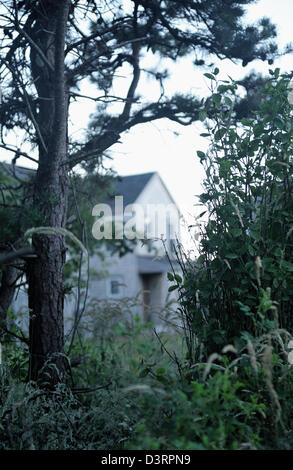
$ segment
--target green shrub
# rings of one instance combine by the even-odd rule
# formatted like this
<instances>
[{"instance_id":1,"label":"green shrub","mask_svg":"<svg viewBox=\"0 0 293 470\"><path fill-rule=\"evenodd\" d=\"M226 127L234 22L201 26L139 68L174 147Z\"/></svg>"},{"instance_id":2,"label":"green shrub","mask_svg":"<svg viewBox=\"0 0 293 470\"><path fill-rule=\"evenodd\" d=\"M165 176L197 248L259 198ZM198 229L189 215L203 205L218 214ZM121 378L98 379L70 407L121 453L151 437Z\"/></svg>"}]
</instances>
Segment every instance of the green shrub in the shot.
<instances>
[{"instance_id":1,"label":"green shrub","mask_svg":"<svg viewBox=\"0 0 293 470\"><path fill-rule=\"evenodd\" d=\"M104 389L93 391L73 391L65 385L60 385L52 392L37 389L33 384L25 384L12 379L9 371L4 366L0 366L0 450L88 450L119 449L123 448L124 442L129 436L131 432L135 414L135 406L116 389Z\"/></svg>"},{"instance_id":2,"label":"green shrub","mask_svg":"<svg viewBox=\"0 0 293 470\"><path fill-rule=\"evenodd\" d=\"M146 393L139 399L145 413L136 429L135 439L129 443L129 448L178 449L292 449L292 398L293 386L291 366L288 362L288 345L293 328L292 306L293 282L292 234L293 220L292 189L293 120L292 106L288 101L288 85L291 75L279 75L279 69L270 72L271 78L266 85L261 107L251 119L235 124L233 113L233 96L238 87L236 82L218 82L214 73L212 96L203 102L202 119L206 124L208 132L202 135L211 137L211 146L207 153L199 151L198 156L206 169L205 192L199 197L208 220L202 229L198 258L183 264L184 256L178 255L185 279L172 279L180 295L180 309L187 352L186 361L177 364L180 380L170 388L165 385L172 382L166 373L164 382L161 376L162 393ZM213 115L213 122L206 118Z\"/></svg>"},{"instance_id":3,"label":"green shrub","mask_svg":"<svg viewBox=\"0 0 293 470\"><path fill-rule=\"evenodd\" d=\"M292 202L293 180L293 119L292 106L288 101L288 85L291 75L279 75L279 69L270 72L271 76L266 85L261 106L252 119L245 119L235 124L233 117L233 97L238 84L234 82L220 83L214 75L213 94L203 104L203 108L214 115L214 122L204 119L211 141L210 149L205 153L199 150L198 154L205 169L204 193L200 197L207 220L201 232L198 258L183 266L185 277L184 283L180 285L181 302L187 329L194 332L194 344L189 345L191 362L204 351L205 358L228 343L233 343L244 330L256 336L269 330L274 325L292 332L293 326L293 206ZM277 305L279 326L275 324L274 310ZM274 300L273 306L267 296Z\"/></svg>"},{"instance_id":4,"label":"green shrub","mask_svg":"<svg viewBox=\"0 0 293 470\"><path fill-rule=\"evenodd\" d=\"M143 324L138 317L128 317L132 305L119 303L115 307L97 302L89 306L90 320L85 324L87 331L79 329L69 357L82 356L81 366L71 368L67 384L60 385L53 391L40 390L32 383L26 383L23 373L28 357L27 351L10 342L5 343L4 365L0 365L0 449L126 449L193 450L293 449L292 405L293 376L288 354L293 328L292 306L293 280L292 236L293 232L292 178L293 124L292 107L286 98L290 75L279 76L278 69L271 72L260 110L255 113L255 117L236 125L233 120L233 94L237 88L237 82L217 83L216 72L212 82L218 85L210 98L203 102L201 117L205 120L212 143L208 152L197 152L206 170L205 192L200 197L209 217L201 235L199 257L182 265L184 276L168 275L180 295L180 309L183 329L179 328L180 334L154 334L150 325ZM213 115L212 123L206 115Z\"/></svg>"},{"instance_id":5,"label":"green shrub","mask_svg":"<svg viewBox=\"0 0 293 470\"><path fill-rule=\"evenodd\" d=\"M286 332L278 330L272 330L267 334L255 339L246 333L239 338L239 351L230 345L225 348L222 354L212 354L206 363L193 364L192 380L174 382L166 371L163 380L149 388L139 387L129 390L136 395L136 400L141 410L141 416L134 435L127 444L128 449L219 450L269 449L293 449L292 406L293 380L292 367L288 362L288 349L283 345L289 338Z\"/></svg>"}]
</instances>

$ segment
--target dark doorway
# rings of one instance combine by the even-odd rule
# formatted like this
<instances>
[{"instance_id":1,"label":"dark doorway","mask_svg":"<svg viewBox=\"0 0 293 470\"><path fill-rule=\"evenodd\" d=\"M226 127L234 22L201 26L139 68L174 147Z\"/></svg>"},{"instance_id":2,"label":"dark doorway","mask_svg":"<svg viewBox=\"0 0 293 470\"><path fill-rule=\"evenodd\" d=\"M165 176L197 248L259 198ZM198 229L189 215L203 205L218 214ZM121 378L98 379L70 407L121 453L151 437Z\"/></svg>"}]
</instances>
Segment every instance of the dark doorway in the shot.
<instances>
[{"instance_id":1,"label":"dark doorway","mask_svg":"<svg viewBox=\"0 0 293 470\"><path fill-rule=\"evenodd\" d=\"M143 295L143 318L146 323L152 320L152 309L161 304L161 287L160 282L161 274L155 274L141 274L142 287Z\"/></svg>"}]
</instances>

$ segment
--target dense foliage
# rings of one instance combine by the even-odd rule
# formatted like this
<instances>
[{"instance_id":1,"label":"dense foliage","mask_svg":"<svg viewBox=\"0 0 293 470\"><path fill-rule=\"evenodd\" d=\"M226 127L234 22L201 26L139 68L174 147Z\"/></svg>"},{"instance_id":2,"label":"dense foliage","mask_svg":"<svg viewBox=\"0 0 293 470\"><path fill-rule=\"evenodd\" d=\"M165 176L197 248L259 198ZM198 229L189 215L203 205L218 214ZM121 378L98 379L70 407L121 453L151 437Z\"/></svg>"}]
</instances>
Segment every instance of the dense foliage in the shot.
<instances>
[{"instance_id":1,"label":"dense foliage","mask_svg":"<svg viewBox=\"0 0 293 470\"><path fill-rule=\"evenodd\" d=\"M264 89L261 106L251 119L244 119L237 126L233 122L233 98L238 83L217 82L217 73L211 76L213 93L203 106L202 115L207 127L206 137L212 136L212 142L208 152L197 151L206 171L205 190L200 197L201 204L209 211L202 216L209 218L201 234L200 253L196 263L190 263L184 268L187 272L184 286L181 290L183 304L199 337L197 343L203 345L206 354L219 350L224 345L234 341L243 330L255 335L266 333L272 327L278 327L292 331L292 301L293 277L292 240L293 213L292 198L293 181L292 176L292 139L293 127L292 106L288 100L288 87L290 76L280 76L277 68L272 74ZM206 119L205 108L222 108L215 126Z\"/></svg>"},{"instance_id":2,"label":"dense foliage","mask_svg":"<svg viewBox=\"0 0 293 470\"><path fill-rule=\"evenodd\" d=\"M292 406L293 389L291 348L292 322L291 315L292 265L292 205L290 201L292 186L292 107L287 98L290 75L279 76L279 70L270 71L271 78L266 87L262 108L249 120L245 120L236 128L232 123L234 83L217 83L217 70L210 77L213 83L212 98L203 103L202 116L205 120L205 106L211 107L211 101L221 111L216 126L207 120L208 134L212 138L210 151L197 153L206 167L207 178L201 200L207 208L209 217L202 230L199 258L183 264L185 277L168 273L180 295L180 311L183 327L161 333L153 333L151 326L128 314L133 305L130 300L115 306L92 302L87 309L87 322L82 333L77 337L70 355L67 382L51 390L39 389L34 382L26 382L28 351L26 346L10 340L3 348L3 362L0 366L0 445L2 449L186 449L190 450L293 449Z\"/></svg>"},{"instance_id":3,"label":"dense foliage","mask_svg":"<svg viewBox=\"0 0 293 470\"><path fill-rule=\"evenodd\" d=\"M26 281L28 285L30 363L29 368L30 379L42 383L45 376L44 364L50 359L56 366L51 372L51 387L66 379L66 367L64 356L64 295L69 288L64 283L66 252L64 236L68 219L67 208L71 169L80 164L91 172L101 163L104 152L118 142L122 134L137 125L165 118L186 126L199 119L199 98L193 95L187 96L178 92L166 97L164 85L169 73L169 68L146 66L147 59L167 58L166 65L190 54L195 65L203 65L205 55L242 61L243 66L256 59L272 62L279 50L273 40L276 36L276 28L268 18L262 18L255 24L244 24L245 7L254 0L229 0L217 5L214 1L168 0L99 1L95 0L13 0L0 2L0 43L1 51L0 76L1 86L5 91L1 105L0 123L1 127L0 146L12 155L15 164L20 156L34 162L37 168L29 199L24 204L36 212L43 228L36 231L36 225L31 224L32 249L29 257L25 258ZM78 138L69 128L72 106L74 100L88 100L97 103L97 108L88 130L80 129ZM6 316L18 275L10 262L6 272L2 274L0 290L0 321L6 329ZM25 248L26 236L22 231L19 236L12 236L10 243L13 259L17 259L17 250ZM149 99L141 89L141 76L151 77L157 90ZM92 86L84 95L83 89L90 81Z\"/></svg>"}]
</instances>

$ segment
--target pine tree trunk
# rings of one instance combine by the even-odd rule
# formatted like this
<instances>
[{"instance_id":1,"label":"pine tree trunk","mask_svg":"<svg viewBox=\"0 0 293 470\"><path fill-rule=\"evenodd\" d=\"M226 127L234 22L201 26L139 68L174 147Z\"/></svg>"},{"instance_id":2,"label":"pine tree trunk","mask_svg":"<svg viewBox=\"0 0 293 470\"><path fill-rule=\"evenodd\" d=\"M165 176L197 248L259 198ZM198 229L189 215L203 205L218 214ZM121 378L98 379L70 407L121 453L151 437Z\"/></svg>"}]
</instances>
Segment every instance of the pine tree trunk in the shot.
<instances>
[{"instance_id":1,"label":"pine tree trunk","mask_svg":"<svg viewBox=\"0 0 293 470\"><path fill-rule=\"evenodd\" d=\"M41 58L36 47L31 47L31 65L39 100L39 109L37 114L39 157L39 164L34 187L34 207L40 215L41 225L56 228L65 227L67 206L67 179L68 170L65 163L67 158L67 136L68 96L64 68L64 54L66 27L70 2L66 0L49 0L44 3L35 23L33 37L34 42L43 52L47 60L46 62ZM63 271L65 260L65 249L63 236L59 234L45 235L34 234L33 245L38 257L30 261L27 269L30 316L30 357L29 378L51 387L64 378L65 369L64 350L63 313L64 298Z\"/></svg>"},{"instance_id":2,"label":"pine tree trunk","mask_svg":"<svg viewBox=\"0 0 293 470\"><path fill-rule=\"evenodd\" d=\"M7 311L11 304L12 303L15 291L15 284L19 271L16 267L8 265L2 269L2 276L0 290L0 325L4 324L6 327Z\"/></svg>"},{"instance_id":3,"label":"pine tree trunk","mask_svg":"<svg viewBox=\"0 0 293 470\"><path fill-rule=\"evenodd\" d=\"M45 373L49 372L49 384L54 384L63 379L65 366L63 357L64 347L63 314L64 297L63 278L63 271L65 259L65 250L63 237L59 234L46 236L38 235L33 236L33 244L38 257L33 259L29 264L28 272L30 321L29 335L30 343L30 358L29 379L47 383L48 377ZM53 227L63 227L66 215L67 183L65 174L63 182L57 181L53 184L40 184L42 177L38 174L36 183L35 200L39 202L39 191L58 197L60 201L56 205L48 203L47 210L46 225ZM41 370L48 361L57 368L45 368L40 375Z\"/></svg>"}]
</instances>

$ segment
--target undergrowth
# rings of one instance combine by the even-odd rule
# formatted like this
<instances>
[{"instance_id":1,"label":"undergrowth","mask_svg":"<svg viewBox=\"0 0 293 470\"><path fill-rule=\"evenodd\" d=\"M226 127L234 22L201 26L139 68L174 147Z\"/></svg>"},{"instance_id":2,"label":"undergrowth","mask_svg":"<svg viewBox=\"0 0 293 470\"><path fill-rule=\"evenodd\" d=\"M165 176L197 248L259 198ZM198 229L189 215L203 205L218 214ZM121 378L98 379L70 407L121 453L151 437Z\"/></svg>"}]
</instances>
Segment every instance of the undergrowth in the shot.
<instances>
[{"instance_id":1,"label":"undergrowth","mask_svg":"<svg viewBox=\"0 0 293 470\"><path fill-rule=\"evenodd\" d=\"M90 320L79 330L69 356L67 381L53 390L39 389L35 383L27 382L28 351L17 339L19 332L15 331L13 337L3 336L3 356L0 368L0 449L36 449L40 450L71 449L147 449L196 450L293 449L292 303L293 281L292 236L293 232L292 179L293 127L292 106L287 99L288 84L291 77L272 70L264 92L263 104L255 116L236 125L233 119L233 102L238 83L217 80L218 69L208 76L212 79L212 96L202 102L201 117L207 128L206 136L212 140L208 152L197 151L207 173L204 192L199 198L209 219L201 226L199 254L196 260L188 258L178 247L177 257L182 269L182 276L170 270L171 290L178 290L180 323L159 333L136 317L129 321L129 305L121 303L115 313L106 306L87 305Z\"/></svg>"}]
</instances>

